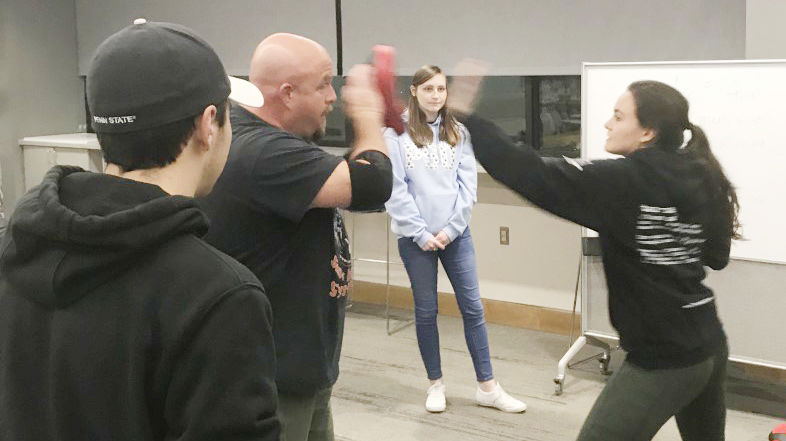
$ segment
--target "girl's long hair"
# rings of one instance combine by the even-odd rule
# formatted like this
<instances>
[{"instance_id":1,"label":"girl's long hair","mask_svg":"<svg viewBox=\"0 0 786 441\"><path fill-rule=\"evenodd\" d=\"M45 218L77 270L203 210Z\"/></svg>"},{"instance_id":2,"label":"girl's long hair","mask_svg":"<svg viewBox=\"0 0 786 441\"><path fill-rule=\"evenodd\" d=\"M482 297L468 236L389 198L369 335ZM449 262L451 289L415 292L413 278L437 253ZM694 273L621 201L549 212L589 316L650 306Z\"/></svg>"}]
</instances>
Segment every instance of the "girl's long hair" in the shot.
<instances>
[{"instance_id":1,"label":"girl's long hair","mask_svg":"<svg viewBox=\"0 0 786 441\"><path fill-rule=\"evenodd\" d=\"M410 94L408 105L408 112L409 118L407 126L408 133L413 141L419 148L433 143L433 133L427 122L424 112L420 109L417 97ZM439 132L439 139L448 143L454 147L459 141L461 133L459 124L446 105L438 112L442 119ZM437 75L442 73L441 69L437 66L433 65L424 65L414 74L411 85L416 88Z\"/></svg>"},{"instance_id":2,"label":"girl's long hair","mask_svg":"<svg viewBox=\"0 0 786 441\"><path fill-rule=\"evenodd\" d=\"M733 239L741 238L738 214L739 204L735 188L726 176L720 164L712 152L707 138L703 130L689 121L688 115L689 105L687 99L676 89L664 83L653 81L638 81L629 85L628 90L633 94L638 119L641 127L654 129L655 137L652 142L654 147L670 151L677 151L682 148L704 161L708 171L708 190L710 195L719 195L721 205L727 213L729 221L728 234ZM691 137L687 144L683 147L685 130L691 131Z\"/></svg>"}]
</instances>

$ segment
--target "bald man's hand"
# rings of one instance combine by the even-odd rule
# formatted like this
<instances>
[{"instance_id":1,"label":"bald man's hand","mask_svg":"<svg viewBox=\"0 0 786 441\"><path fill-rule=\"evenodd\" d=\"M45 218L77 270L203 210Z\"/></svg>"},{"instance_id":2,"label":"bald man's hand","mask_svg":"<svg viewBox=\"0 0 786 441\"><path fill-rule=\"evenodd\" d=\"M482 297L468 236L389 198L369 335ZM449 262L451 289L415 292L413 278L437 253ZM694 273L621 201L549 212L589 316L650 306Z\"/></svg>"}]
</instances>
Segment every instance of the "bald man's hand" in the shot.
<instances>
[{"instance_id":1,"label":"bald man's hand","mask_svg":"<svg viewBox=\"0 0 786 441\"><path fill-rule=\"evenodd\" d=\"M376 124L381 127L384 115L384 110L383 99L376 86L376 78L374 74L374 69L370 65L360 64L353 67L348 74L347 81L341 92L346 114L353 122L357 120L368 120L368 122Z\"/></svg>"},{"instance_id":2,"label":"bald man's hand","mask_svg":"<svg viewBox=\"0 0 786 441\"><path fill-rule=\"evenodd\" d=\"M364 152L374 150L382 153L388 164L386 144L382 135L384 112L383 99L378 89L373 67L369 65L361 64L355 66L349 71L346 84L342 89L341 93L346 115L352 122L355 140L347 161L340 163L329 177L312 202L312 207L351 207L353 201L353 189L349 163L356 162L360 164L377 167L366 159L355 158ZM357 197L365 189L374 189L367 186L381 186L384 190L390 186L389 177L386 173L381 173L385 182L365 182L366 188L355 188L354 192ZM389 198L389 188L387 192Z\"/></svg>"},{"instance_id":3,"label":"bald man's hand","mask_svg":"<svg viewBox=\"0 0 786 441\"><path fill-rule=\"evenodd\" d=\"M347 75L347 82L341 92L346 114L352 122L354 130L355 140L350 158L354 158L358 154L368 149L379 150L386 153L385 144L382 134L384 115L384 101L378 89L374 68L366 64L354 65Z\"/></svg>"}]
</instances>

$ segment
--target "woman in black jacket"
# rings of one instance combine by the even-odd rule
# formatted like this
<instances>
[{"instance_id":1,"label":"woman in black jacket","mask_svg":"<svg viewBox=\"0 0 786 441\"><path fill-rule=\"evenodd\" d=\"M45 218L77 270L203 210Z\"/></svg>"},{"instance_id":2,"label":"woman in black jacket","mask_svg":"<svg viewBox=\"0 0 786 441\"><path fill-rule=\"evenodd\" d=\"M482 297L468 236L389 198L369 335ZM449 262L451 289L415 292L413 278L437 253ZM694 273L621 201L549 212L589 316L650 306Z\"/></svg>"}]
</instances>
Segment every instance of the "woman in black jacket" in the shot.
<instances>
[{"instance_id":1,"label":"woman in black jacket","mask_svg":"<svg viewBox=\"0 0 786 441\"><path fill-rule=\"evenodd\" d=\"M545 210L599 232L609 293L610 318L627 353L624 363L609 380L585 422L578 439L612 441L650 440L670 417L675 415L683 440L724 440L725 419L724 382L728 352L726 338L716 312L712 291L703 284L705 265L719 271L728 263L731 238L738 238L737 194L710 149L703 130L688 120L688 102L678 90L657 81L641 81L631 84L616 103L613 114L605 126L608 132L606 151L624 156L617 160L578 161L567 158L542 158L528 146L518 147L498 127L472 114L472 105L480 83L479 77L461 76L452 85L449 105L463 118L473 140L476 156L490 175ZM460 72L478 68L471 64L456 69Z\"/></svg>"}]
</instances>

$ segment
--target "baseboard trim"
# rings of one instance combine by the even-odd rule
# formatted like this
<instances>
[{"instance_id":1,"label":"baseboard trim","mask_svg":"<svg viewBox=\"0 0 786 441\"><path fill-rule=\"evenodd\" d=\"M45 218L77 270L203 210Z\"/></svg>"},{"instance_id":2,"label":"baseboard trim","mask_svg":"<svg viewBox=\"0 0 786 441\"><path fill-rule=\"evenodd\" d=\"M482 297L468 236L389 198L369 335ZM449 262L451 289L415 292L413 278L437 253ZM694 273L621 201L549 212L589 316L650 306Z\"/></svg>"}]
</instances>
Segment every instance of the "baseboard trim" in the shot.
<instances>
[{"instance_id":1,"label":"baseboard trim","mask_svg":"<svg viewBox=\"0 0 786 441\"><path fill-rule=\"evenodd\" d=\"M570 334L571 313L566 311L530 305L487 299L482 299L487 322L566 335ZM731 362L730 367L730 375L778 384L786 383L786 370L737 362ZM386 285L377 283L353 280L350 295L351 301L378 305L385 304L386 292ZM400 309L413 310L413 303L411 289L392 285L389 292L391 307ZM449 293L438 293L439 310L442 315L460 317L454 294ZM580 314L576 314L573 334L575 338L581 335Z\"/></svg>"},{"instance_id":2,"label":"baseboard trim","mask_svg":"<svg viewBox=\"0 0 786 441\"><path fill-rule=\"evenodd\" d=\"M775 384L782 385L786 384L786 369L781 369L773 367L752 364L736 361L730 361L729 370L729 375L739 376L737 377L752 379L758 381L763 381Z\"/></svg>"},{"instance_id":3,"label":"baseboard trim","mask_svg":"<svg viewBox=\"0 0 786 441\"><path fill-rule=\"evenodd\" d=\"M561 310L489 299L482 299L485 310L485 316L487 322L566 335L570 335L571 313ZM390 298L390 306L395 308L413 310L412 289L398 286L390 286L389 295L385 284L354 280L350 296L352 302L376 304L385 304L387 294ZM438 292L439 313L449 316L460 317L460 313L453 294ZM576 314L575 318L573 336L579 336L581 331L580 314Z\"/></svg>"}]
</instances>

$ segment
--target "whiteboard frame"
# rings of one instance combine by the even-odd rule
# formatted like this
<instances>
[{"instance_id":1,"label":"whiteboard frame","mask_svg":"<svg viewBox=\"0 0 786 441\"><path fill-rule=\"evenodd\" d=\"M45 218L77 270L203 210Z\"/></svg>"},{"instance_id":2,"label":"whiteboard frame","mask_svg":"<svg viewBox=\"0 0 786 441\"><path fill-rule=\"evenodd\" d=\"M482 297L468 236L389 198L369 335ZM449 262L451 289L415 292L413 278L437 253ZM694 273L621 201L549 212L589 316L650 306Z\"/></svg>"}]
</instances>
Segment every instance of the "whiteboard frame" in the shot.
<instances>
[{"instance_id":1,"label":"whiteboard frame","mask_svg":"<svg viewBox=\"0 0 786 441\"><path fill-rule=\"evenodd\" d=\"M588 91L587 82L587 69L594 67L615 67L638 66L669 66L692 65L725 65L744 64L748 65L761 64L777 64L786 65L786 59L752 59L750 60L728 60L666 61L644 62L582 62L581 90L581 113L582 117L581 132L581 159L588 159L586 146L588 145L588 126L582 122L587 121L587 95ZM737 260L766 263L782 265L786 265L786 261L781 261L758 258L732 256L731 259ZM582 227L582 237L596 237L597 233L585 227Z\"/></svg>"},{"instance_id":2,"label":"whiteboard frame","mask_svg":"<svg viewBox=\"0 0 786 441\"><path fill-rule=\"evenodd\" d=\"M636 62L582 62L581 95L581 113L582 117L581 134L581 159L588 159L587 138L588 125L584 123L587 119L588 105L587 97L588 91L588 79L587 70L596 67L659 66L702 65L769 64L780 64L786 66L786 59L754 59L750 60L716 60ZM590 268L588 256L582 255L580 285L582 298L581 303L582 307L581 312L582 334L608 340L618 341L619 337L609 322L609 327L611 331L599 329L593 329L589 326L590 322L589 312L591 308L589 304L589 295L588 272ZM750 357L730 355L728 359L737 362L782 370L786 370L786 366ZM756 262L786 266L786 262L744 257L730 257L734 260ZM581 237L597 237L597 233L587 227L581 227ZM609 295L605 291L602 295Z\"/></svg>"}]
</instances>

